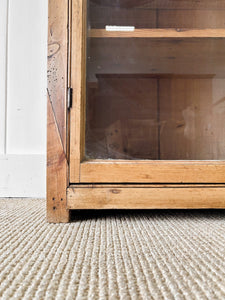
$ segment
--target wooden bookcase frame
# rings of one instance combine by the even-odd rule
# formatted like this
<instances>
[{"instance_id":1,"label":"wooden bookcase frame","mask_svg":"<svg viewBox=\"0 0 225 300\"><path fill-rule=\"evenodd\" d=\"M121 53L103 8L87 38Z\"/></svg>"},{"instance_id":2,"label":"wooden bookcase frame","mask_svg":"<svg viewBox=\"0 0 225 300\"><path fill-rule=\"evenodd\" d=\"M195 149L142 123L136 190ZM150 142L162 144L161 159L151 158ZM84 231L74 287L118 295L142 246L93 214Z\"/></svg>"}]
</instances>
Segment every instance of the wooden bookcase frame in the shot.
<instances>
[{"instance_id":1,"label":"wooden bookcase frame","mask_svg":"<svg viewBox=\"0 0 225 300\"><path fill-rule=\"evenodd\" d=\"M158 161L96 160L86 161L84 153L85 141L85 93L86 61L86 0L49 0L49 30L48 63L48 105L47 182L47 221L52 222L69 222L71 209L120 209L181 208L225 208L225 161ZM171 29L150 29L133 33L131 35L137 37L159 37L163 36L172 37L225 37L225 29L202 30L178 31ZM73 88L73 96L72 107L68 110L67 95L68 87ZM90 34L93 37L100 37L105 34L100 30L92 30ZM108 33L110 38L116 33Z\"/></svg>"}]
</instances>

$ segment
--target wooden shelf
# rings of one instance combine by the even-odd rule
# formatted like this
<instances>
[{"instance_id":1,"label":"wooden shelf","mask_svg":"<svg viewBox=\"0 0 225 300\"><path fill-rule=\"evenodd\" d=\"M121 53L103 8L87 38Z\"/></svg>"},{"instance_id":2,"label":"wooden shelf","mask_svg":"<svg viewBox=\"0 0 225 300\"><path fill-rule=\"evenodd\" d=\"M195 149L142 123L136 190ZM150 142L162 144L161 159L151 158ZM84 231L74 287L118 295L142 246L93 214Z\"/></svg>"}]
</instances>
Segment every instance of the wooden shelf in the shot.
<instances>
[{"instance_id":1,"label":"wooden shelf","mask_svg":"<svg viewBox=\"0 0 225 300\"><path fill-rule=\"evenodd\" d=\"M189 29L171 28L166 29L136 29L133 31L107 31L104 29L93 29L89 30L88 36L92 38L225 38L225 29Z\"/></svg>"}]
</instances>

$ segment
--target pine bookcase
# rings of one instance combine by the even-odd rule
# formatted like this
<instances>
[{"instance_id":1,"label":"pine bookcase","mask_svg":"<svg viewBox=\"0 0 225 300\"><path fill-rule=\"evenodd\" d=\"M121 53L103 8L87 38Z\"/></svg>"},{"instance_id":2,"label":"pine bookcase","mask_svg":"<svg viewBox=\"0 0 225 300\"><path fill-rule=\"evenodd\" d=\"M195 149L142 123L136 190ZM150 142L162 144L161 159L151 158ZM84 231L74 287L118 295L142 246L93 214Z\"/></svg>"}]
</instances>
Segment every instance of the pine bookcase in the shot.
<instances>
[{"instance_id":1,"label":"pine bookcase","mask_svg":"<svg viewBox=\"0 0 225 300\"><path fill-rule=\"evenodd\" d=\"M225 21L225 0L212 1L208 0L191 1L163 0L49 0L48 61L48 82L47 105L48 109L47 142L47 220L54 223L61 222L70 222L70 210L95 209L166 209L225 208Z\"/></svg>"}]
</instances>

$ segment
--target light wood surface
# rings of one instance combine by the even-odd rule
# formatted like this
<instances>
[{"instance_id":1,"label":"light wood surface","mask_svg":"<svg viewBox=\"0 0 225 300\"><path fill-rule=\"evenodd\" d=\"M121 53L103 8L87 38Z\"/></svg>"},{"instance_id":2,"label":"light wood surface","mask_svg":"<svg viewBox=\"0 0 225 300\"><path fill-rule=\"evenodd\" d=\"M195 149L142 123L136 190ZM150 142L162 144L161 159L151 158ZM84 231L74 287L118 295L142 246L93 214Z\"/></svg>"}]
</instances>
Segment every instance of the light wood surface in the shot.
<instances>
[{"instance_id":1,"label":"light wood surface","mask_svg":"<svg viewBox=\"0 0 225 300\"><path fill-rule=\"evenodd\" d=\"M74 0L72 3L72 22L71 45L71 86L73 89L73 104L70 113L70 180L72 182L79 182L80 164L84 156L84 149L85 127L85 94L86 66L86 45L86 34L85 36L86 28L86 1L80 0Z\"/></svg>"},{"instance_id":2,"label":"light wood surface","mask_svg":"<svg viewBox=\"0 0 225 300\"><path fill-rule=\"evenodd\" d=\"M67 191L67 201L69 209L158 209L164 209L171 208L169 209L207 208L225 208L225 186L190 186L180 185L179 187L175 187L167 185L159 186L131 186L126 187L109 185L107 186L93 186L91 187L70 187Z\"/></svg>"},{"instance_id":3,"label":"light wood surface","mask_svg":"<svg viewBox=\"0 0 225 300\"><path fill-rule=\"evenodd\" d=\"M147 161L139 160L133 161L119 160L115 161L96 160L81 163L81 182L86 183L100 183L98 182L107 183L161 183L225 183L225 162L223 161L181 161Z\"/></svg>"},{"instance_id":4,"label":"light wood surface","mask_svg":"<svg viewBox=\"0 0 225 300\"><path fill-rule=\"evenodd\" d=\"M69 222L69 211L67 210L66 203L67 174L68 168L66 157L60 138L56 123L56 121L50 100L48 96L48 141L47 145L48 149L47 154L47 218L48 222L58 223L59 222Z\"/></svg>"},{"instance_id":5,"label":"light wood surface","mask_svg":"<svg viewBox=\"0 0 225 300\"><path fill-rule=\"evenodd\" d=\"M67 134L66 129L66 114L67 110L66 103L67 79L67 24L68 20L67 9L67 0L49 0L49 31L48 62L48 97L47 104L48 116L47 139L47 218L48 222L69 222L69 212L66 206L66 189L68 185L67 179L68 167L66 151L66 138Z\"/></svg>"},{"instance_id":6,"label":"light wood surface","mask_svg":"<svg viewBox=\"0 0 225 300\"><path fill-rule=\"evenodd\" d=\"M64 109L66 105L67 85L67 28L68 17L66 8L67 6L67 1L63 0L62 3L58 1L49 0L49 16L48 39L48 69L47 73L48 83L48 91L50 98L54 111L55 116L57 121L57 125L64 149L66 149L66 127L67 111Z\"/></svg>"},{"instance_id":7,"label":"light wood surface","mask_svg":"<svg viewBox=\"0 0 225 300\"><path fill-rule=\"evenodd\" d=\"M105 29L93 29L89 30L89 37L94 38L225 38L225 29L196 29L174 28L168 28L164 29L158 28L156 29L136 29L133 31L108 31Z\"/></svg>"},{"instance_id":8,"label":"light wood surface","mask_svg":"<svg viewBox=\"0 0 225 300\"><path fill-rule=\"evenodd\" d=\"M215 79L210 76L189 76L134 74L123 75L119 74L103 75L97 76L97 84L88 86L87 107L87 114L86 155L91 159L146 159L155 160L159 159L166 160L221 160L225 159L224 109L225 79Z\"/></svg>"},{"instance_id":9,"label":"light wood surface","mask_svg":"<svg viewBox=\"0 0 225 300\"><path fill-rule=\"evenodd\" d=\"M47 170L47 218L49 222L69 222L69 209L168 208L225 208L225 161L204 161L96 160L84 161L85 146L86 84L86 1L49 0L48 97L48 147ZM225 77L224 65L225 57L224 51L225 45L224 12L225 6L224 1L168 1L144 1L125 0L122 8L137 8L140 18L136 25L141 27L132 32L109 32L101 29L108 15L98 21L95 14L96 29L89 30L89 45L94 59L90 59L89 66L91 87L99 85L95 77L101 74L108 75L125 73L130 74L146 74L152 83L151 90L155 90L157 80L157 107L155 106L156 92L152 93L154 101L150 107L157 116L156 126L165 121L154 112L159 108L171 113L174 106L178 106L180 97L184 103L187 94L191 105L197 104L197 114L204 113L205 122L212 124L211 134L205 138L200 138L204 124L200 123L197 136L201 150L207 160L207 155L204 151L209 143L216 158L223 158L223 120L222 115L214 120L210 111L210 105L213 105L212 109L219 109L224 97L223 86L223 79L212 79ZM122 140L122 134L111 137L112 132L123 127L134 130L138 130L139 125L132 120L125 125L117 120L105 129L109 144ZM153 133L151 144L156 143L155 150L159 152L157 137L163 140L163 134L172 141L177 139L174 128L169 126L167 132L159 132L156 139ZM67 112L67 85L73 87L73 105L68 119ZM169 145L160 141L160 156L165 158ZM95 0L99 3L111 7L112 1ZM197 153L199 149L193 149L194 142L188 144L191 153ZM71 183L87 183L83 185L69 186L69 175ZM138 5L152 10L143 13ZM134 13L129 11L126 16L132 20ZM221 148L213 148L219 138ZM195 23L196 29L183 29ZM125 150L121 141L119 150ZM184 145L184 141L178 138L180 145ZM175 120L182 119L176 113ZM178 124L178 130L182 130L182 124ZM214 14L209 9L218 10ZM165 104L169 96L172 100ZM194 9L193 14L186 10ZM216 16L217 22L211 21ZM221 100L218 107L217 99ZM115 8L113 18L116 18ZM145 29L142 24L148 25ZM104 97L109 98L109 93ZM131 145L131 150L136 148ZM177 75L183 78L177 79Z\"/></svg>"},{"instance_id":10,"label":"light wood surface","mask_svg":"<svg viewBox=\"0 0 225 300\"><path fill-rule=\"evenodd\" d=\"M224 110L225 80L208 78L181 79L159 79L159 86L160 124L160 158L163 160L224 160L225 156L225 136L224 119L225 115Z\"/></svg>"}]
</instances>

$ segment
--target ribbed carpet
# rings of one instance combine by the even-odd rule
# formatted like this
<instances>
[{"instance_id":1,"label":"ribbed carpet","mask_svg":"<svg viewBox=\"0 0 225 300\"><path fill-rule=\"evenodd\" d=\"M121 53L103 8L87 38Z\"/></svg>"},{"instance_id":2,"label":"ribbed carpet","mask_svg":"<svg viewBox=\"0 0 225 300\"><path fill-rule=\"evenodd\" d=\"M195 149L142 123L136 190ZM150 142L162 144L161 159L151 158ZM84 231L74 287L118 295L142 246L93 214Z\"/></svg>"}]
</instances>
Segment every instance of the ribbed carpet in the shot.
<instances>
[{"instance_id":1,"label":"ribbed carpet","mask_svg":"<svg viewBox=\"0 0 225 300\"><path fill-rule=\"evenodd\" d=\"M221 210L217 211L170 211L102 212L98 212L93 215L79 212L79 217L72 224L47 224L45 220L45 201L28 199L0 199L0 299L132 299L225 299L225 212Z\"/></svg>"}]
</instances>

